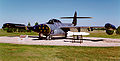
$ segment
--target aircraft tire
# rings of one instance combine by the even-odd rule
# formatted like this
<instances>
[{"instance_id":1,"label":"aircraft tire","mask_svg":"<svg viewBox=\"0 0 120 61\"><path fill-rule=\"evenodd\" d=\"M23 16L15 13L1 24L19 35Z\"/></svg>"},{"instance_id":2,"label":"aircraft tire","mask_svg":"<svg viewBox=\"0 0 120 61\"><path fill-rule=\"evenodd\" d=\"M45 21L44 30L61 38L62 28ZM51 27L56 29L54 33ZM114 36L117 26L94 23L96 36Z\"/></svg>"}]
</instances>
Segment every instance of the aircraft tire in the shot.
<instances>
[{"instance_id":1,"label":"aircraft tire","mask_svg":"<svg viewBox=\"0 0 120 61\"><path fill-rule=\"evenodd\" d=\"M42 35L43 34L39 33L39 39L42 39Z\"/></svg>"},{"instance_id":2,"label":"aircraft tire","mask_svg":"<svg viewBox=\"0 0 120 61\"><path fill-rule=\"evenodd\" d=\"M46 40L51 40L52 38L52 36L50 35L48 36L46 36Z\"/></svg>"}]
</instances>

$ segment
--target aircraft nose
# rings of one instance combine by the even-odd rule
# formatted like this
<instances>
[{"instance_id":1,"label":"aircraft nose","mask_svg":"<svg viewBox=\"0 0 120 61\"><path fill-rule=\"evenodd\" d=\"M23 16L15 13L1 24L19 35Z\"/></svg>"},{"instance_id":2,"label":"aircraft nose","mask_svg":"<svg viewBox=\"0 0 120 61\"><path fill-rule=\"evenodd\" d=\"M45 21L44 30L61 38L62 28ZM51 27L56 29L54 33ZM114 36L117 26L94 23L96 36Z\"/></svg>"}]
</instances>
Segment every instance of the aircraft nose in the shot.
<instances>
[{"instance_id":1,"label":"aircraft nose","mask_svg":"<svg viewBox=\"0 0 120 61\"><path fill-rule=\"evenodd\" d=\"M34 28L35 31L39 33L45 34L49 34L51 31L50 27L46 24L39 24L41 25L36 25Z\"/></svg>"}]
</instances>

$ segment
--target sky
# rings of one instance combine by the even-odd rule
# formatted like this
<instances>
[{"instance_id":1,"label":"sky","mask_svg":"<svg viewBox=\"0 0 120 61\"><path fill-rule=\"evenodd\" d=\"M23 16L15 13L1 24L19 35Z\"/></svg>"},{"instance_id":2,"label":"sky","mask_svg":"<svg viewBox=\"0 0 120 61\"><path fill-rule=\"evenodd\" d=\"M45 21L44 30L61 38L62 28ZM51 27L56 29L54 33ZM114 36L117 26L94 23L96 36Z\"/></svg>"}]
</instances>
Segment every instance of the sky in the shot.
<instances>
[{"instance_id":1,"label":"sky","mask_svg":"<svg viewBox=\"0 0 120 61\"><path fill-rule=\"evenodd\" d=\"M2 28L2 25L5 23L18 23L27 25L29 21L30 22L32 26L33 24L34 26L35 22L38 22L39 24L44 23L50 20L51 19L55 18L61 20L63 22L67 23L71 23L72 21L72 19L64 20L66 19L60 19L60 17L69 16L73 16L75 11L77 11L78 16L87 16L94 17L91 19L78 19L78 26L104 26L106 22L107 23L110 23L116 26L120 26L120 0L0 0L0 28Z\"/></svg>"}]
</instances>

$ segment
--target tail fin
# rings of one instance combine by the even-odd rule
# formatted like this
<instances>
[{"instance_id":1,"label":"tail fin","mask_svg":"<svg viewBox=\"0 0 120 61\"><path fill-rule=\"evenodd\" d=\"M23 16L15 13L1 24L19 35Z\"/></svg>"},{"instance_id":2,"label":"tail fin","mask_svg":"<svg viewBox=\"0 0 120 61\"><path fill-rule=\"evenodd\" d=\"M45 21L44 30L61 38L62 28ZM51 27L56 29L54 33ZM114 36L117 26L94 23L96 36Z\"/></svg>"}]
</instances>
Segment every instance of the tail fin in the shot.
<instances>
[{"instance_id":1,"label":"tail fin","mask_svg":"<svg viewBox=\"0 0 120 61\"><path fill-rule=\"evenodd\" d=\"M75 10L74 17L61 17L61 19L73 19L72 25L73 23L75 27L77 24L77 19L84 18L93 18L91 17L77 17L77 12Z\"/></svg>"},{"instance_id":2,"label":"tail fin","mask_svg":"<svg viewBox=\"0 0 120 61\"><path fill-rule=\"evenodd\" d=\"M73 20L72 25L73 23L75 27L77 24L77 12L75 11Z\"/></svg>"}]
</instances>

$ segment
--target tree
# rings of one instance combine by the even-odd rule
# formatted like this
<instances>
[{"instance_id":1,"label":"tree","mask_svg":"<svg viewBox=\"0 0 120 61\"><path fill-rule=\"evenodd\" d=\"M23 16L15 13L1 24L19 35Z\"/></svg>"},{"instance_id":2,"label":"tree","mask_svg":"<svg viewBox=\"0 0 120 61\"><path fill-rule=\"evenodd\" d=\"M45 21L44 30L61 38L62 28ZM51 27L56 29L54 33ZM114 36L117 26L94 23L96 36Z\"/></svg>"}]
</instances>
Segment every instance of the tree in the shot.
<instances>
[{"instance_id":1,"label":"tree","mask_svg":"<svg viewBox=\"0 0 120 61\"><path fill-rule=\"evenodd\" d=\"M38 22L36 22L35 25L38 25Z\"/></svg>"},{"instance_id":2,"label":"tree","mask_svg":"<svg viewBox=\"0 0 120 61\"><path fill-rule=\"evenodd\" d=\"M28 22L28 26L31 26L30 22Z\"/></svg>"},{"instance_id":3,"label":"tree","mask_svg":"<svg viewBox=\"0 0 120 61\"><path fill-rule=\"evenodd\" d=\"M116 30L116 34L120 35L120 25Z\"/></svg>"}]
</instances>

